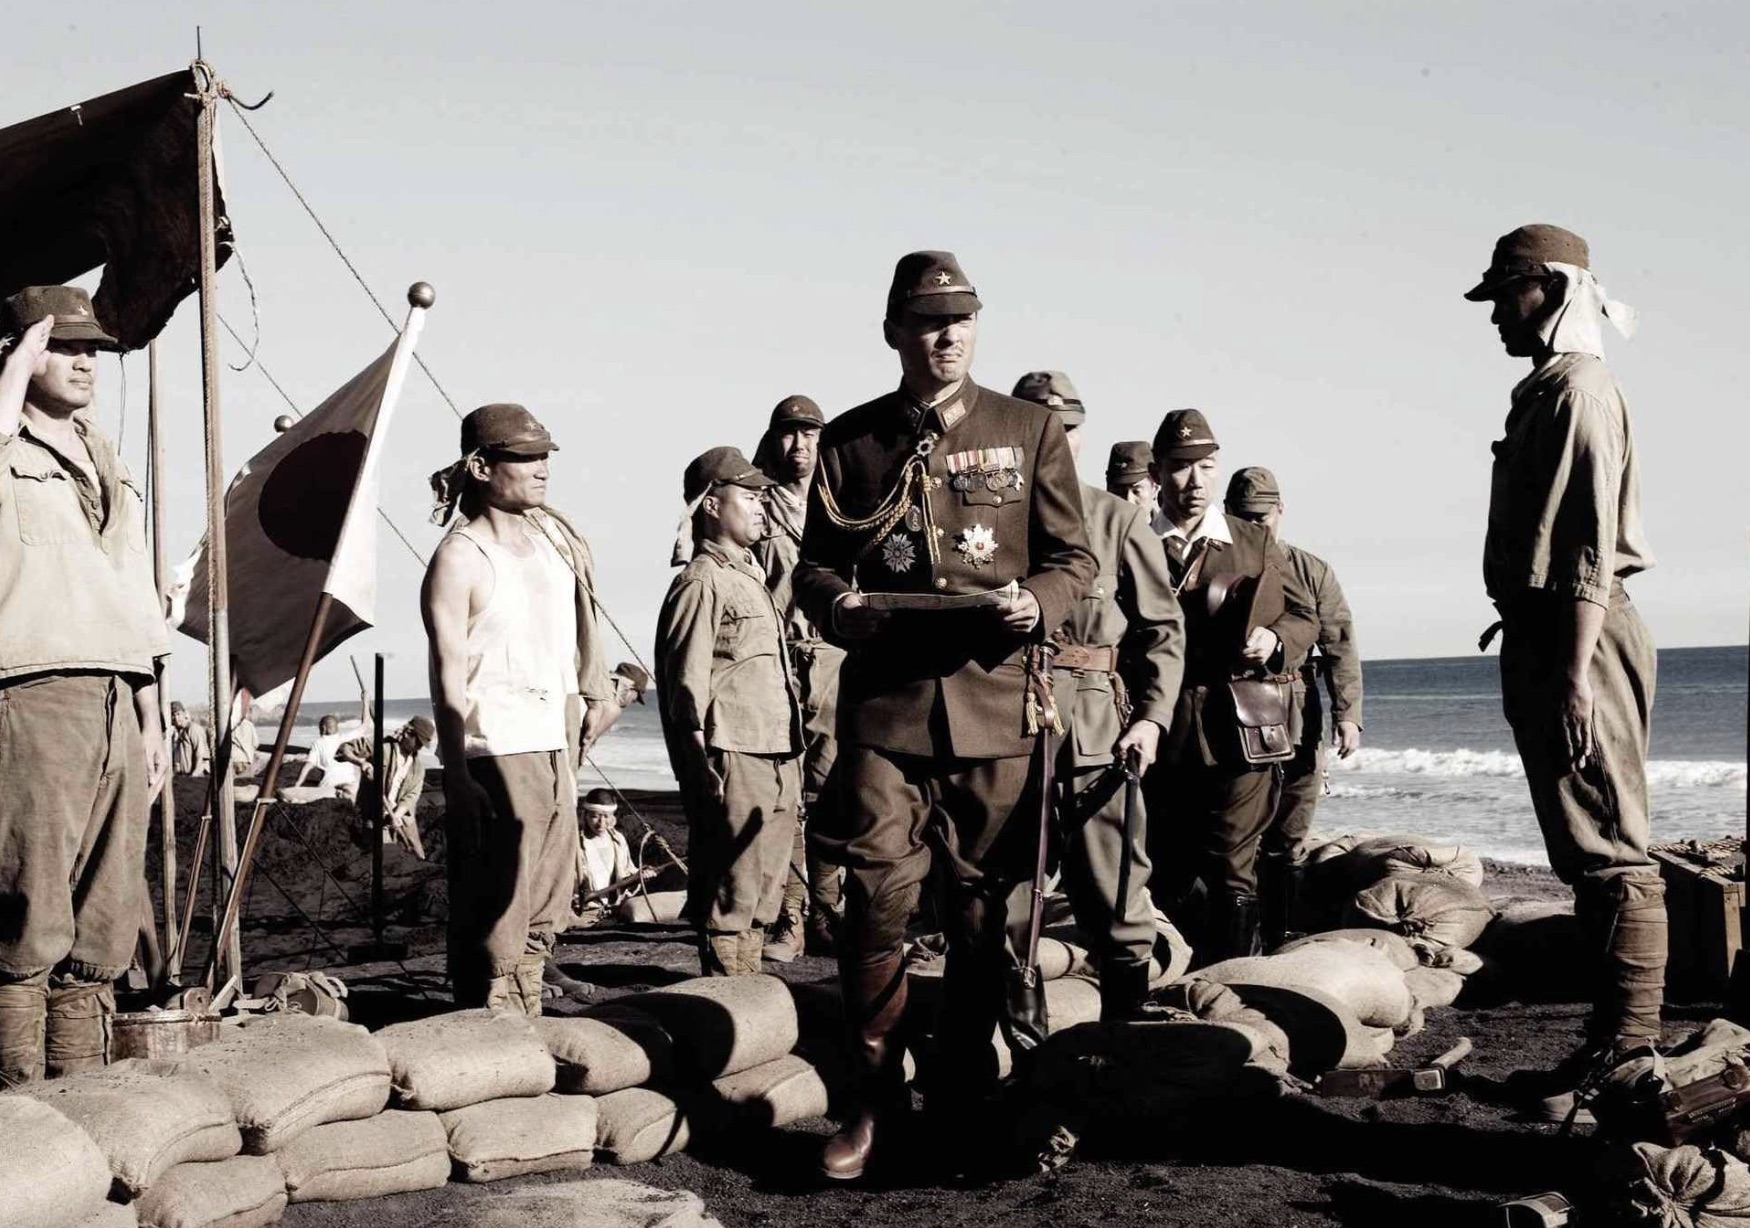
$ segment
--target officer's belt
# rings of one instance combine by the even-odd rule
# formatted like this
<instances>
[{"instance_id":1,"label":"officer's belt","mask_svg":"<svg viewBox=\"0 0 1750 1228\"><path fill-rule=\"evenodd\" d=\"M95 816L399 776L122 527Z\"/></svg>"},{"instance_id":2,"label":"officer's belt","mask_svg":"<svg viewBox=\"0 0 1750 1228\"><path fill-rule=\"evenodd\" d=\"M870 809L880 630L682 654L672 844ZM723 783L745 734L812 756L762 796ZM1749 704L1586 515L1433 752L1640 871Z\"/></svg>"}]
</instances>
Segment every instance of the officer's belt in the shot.
<instances>
[{"instance_id":1,"label":"officer's belt","mask_svg":"<svg viewBox=\"0 0 1750 1228\"><path fill-rule=\"evenodd\" d=\"M1113 647L1093 647L1074 645L1060 646L1052 663L1055 669L1081 670L1102 673L1115 673L1117 666L1117 649Z\"/></svg>"}]
</instances>

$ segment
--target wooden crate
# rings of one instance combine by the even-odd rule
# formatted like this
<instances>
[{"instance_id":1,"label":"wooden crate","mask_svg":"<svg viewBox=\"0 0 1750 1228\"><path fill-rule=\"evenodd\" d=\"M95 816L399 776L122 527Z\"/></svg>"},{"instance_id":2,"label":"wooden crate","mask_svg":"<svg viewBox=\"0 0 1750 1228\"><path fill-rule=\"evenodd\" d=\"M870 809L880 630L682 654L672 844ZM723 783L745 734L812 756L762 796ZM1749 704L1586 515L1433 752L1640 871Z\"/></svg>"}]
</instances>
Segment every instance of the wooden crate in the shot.
<instances>
[{"instance_id":1,"label":"wooden crate","mask_svg":"<svg viewBox=\"0 0 1750 1228\"><path fill-rule=\"evenodd\" d=\"M1706 842L1690 841L1656 846L1649 851L1659 865L1667 891L1669 926L1668 990L1682 997L1724 1000L1742 944L1741 912L1745 905L1745 859L1741 839Z\"/></svg>"}]
</instances>

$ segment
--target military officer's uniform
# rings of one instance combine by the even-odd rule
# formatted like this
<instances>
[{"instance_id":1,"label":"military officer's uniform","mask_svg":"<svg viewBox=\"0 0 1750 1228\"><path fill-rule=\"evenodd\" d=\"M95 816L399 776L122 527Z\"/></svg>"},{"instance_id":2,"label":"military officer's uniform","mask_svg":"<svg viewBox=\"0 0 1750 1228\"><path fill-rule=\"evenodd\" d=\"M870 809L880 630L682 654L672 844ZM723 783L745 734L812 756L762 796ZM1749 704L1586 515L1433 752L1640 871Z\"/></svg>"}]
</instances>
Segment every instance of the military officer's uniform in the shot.
<instances>
[{"instance_id":1,"label":"military officer's uniform","mask_svg":"<svg viewBox=\"0 0 1750 1228\"><path fill-rule=\"evenodd\" d=\"M1043 408L977 387L968 376L926 407L902 387L836 417L824 430L795 586L802 609L832 638L841 639L834 608L853 592L936 598L944 608L896 612L872 637L849 641L840 679L838 790L834 829L810 831L847 870L843 977L860 1071L859 1113L822 1157L828 1176L859 1176L871 1150L878 1110L903 1093L897 1048L885 1044L906 1000L900 945L933 859L950 883L945 908L950 943L932 1103L980 1096L996 1084L996 1060L990 1040L1001 1007L1010 892L1030 877L1036 852L1038 797L1029 787L1028 647L1063 622L1094 579L1074 465L1060 424ZM951 253L921 252L901 258L889 293L887 320L974 315L982 306ZM952 609L953 600L1013 584L1030 591L1042 616L1027 636L1009 630L992 608Z\"/></svg>"},{"instance_id":2,"label":"military officer's uniform","mask_svg":"<svg viewBox=\"0 0 1750 1228\"><path fill-rule=\"evenodd\" d=\"M1188 534L1171 527L1163 540L1186 626L1185 670L1172 724L1155 765L1145 778L1154 898L1169 915L1199 936L1192 941L1202 963L1258 952L1259 936L1256 865L1260 839L1271 822L1277 773L1273 764L1254 764L1245 757L1230 680L1259 673L1240 656L1253 629L1270 628L1280 642L1269 669L1278 675L1305 655L1317 632L1310 601L1294 580L1283 552L1263 526L1225 515L1214 502ZM1194 409L1168 413L1153 443L1158 470L1213 454L1219 446L1204 416ZM1208 899L1201 924L1197 924L1195 890L1199 878Z\"/></svg>"},{"instance_id":3,"label":"military officer's uniform","mask_svg":"<svg viewBox=\"0 0 1750 1228\"><path fill-rule=\"evenodd\" d=\"M1183 670L1184 627L1165 556L1144 508L1085 483L1082 488L1084 524L1098 566L1095 581L1053 638L1061 645L1053 660L1059 710L1066 728L1057 759L1056 779L1063 844L1061 878L1081 929L1090 937L1100 976L1103 1020L1133 1017L1145 996L1155 933L1150 896L1145 807L1137 797L1128 832L1125 819L1127 773L1114 754L1115 744L1136 721L1151 720L1164 732L1170 726ZM1048 406L1069 430L1085 422L1085 407L1069 378L1061 372L1033 372L1018 381L1013 395Z\"/></svg>"}]
</instances>

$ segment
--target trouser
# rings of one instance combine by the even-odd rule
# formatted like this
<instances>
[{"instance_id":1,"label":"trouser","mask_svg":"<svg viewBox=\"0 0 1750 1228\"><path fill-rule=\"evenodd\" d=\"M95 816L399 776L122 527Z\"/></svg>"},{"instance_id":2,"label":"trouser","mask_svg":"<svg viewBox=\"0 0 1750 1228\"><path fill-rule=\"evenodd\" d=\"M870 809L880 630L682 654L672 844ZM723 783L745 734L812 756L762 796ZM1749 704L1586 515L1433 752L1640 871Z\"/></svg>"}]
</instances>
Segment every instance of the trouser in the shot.
<instances>
[{"instance_id":1,"label":"trouser","mask_svg":"<svg viewBox=\"0 0 1750 1228\"><path fill-rule=\"evenodd\" d=\"M805 817L811 819L832 804L829 782L839 753L835 727L839 671L843 658L842 651L818 641L792 645L792 661L802 696L804 723L804 747L801 784ZM806 909L818 914L837 915L842 901L841 867L823 858L818 850L804 840L800 827L793 857L794 874L786 888L784 909L798 916Z\"/></svg>"},{"instance_id":2,"label":"trouser","mask_svg":"<svg viewBox=\"0 0 1750 1228\"><path fill-rule=\"evenodd\" d=\"M702 953L707 972L758 971L758 946L750 968L744 956L734 967L719 954L713 962L710 935L742 935L773 923L781 911L795 837L800 789L800 768L796 757L746 754L712 749L709 756L724 785L721 802L685 785L681 795L689 826L689 870L687 916L703 937Z\"/></svg>"},{"instance_id":3,"label":"trouser","mask_svg":"<svg viewBox=\"0 0 1750 1228\"><path fill-rule=\"evenodd\" d=\"M1186 895L1199 879L1210 893L1256 894L1258 849L1272 818L1277 772L1270 766L1237 768L1207 765L1193 757L1157 762L1144 779L1144 795L1153 821L1149 824L1149 850L1154 869L1150 888L1157 903L1171 914L1169 903Z\"/></svg>"},{"instance_id":4,"label":"trouser","mask_svg":"<svg viewBox=\"0 0 1750 1228\"><path fill-rule=\"evenodd\" d=\"M1504 609L1500 663L1504 709L1521 756L1534 808L1554 872L1576 890L1576 909L1592 958L1598 960L1591 1031L1595 1037L1657 1036L1666 952L1666 924L1662 882L1649 852L1650 816L1646 764L1656 665L1654 642L1619 583L1611 591L1599 640L1587 669L1593 696L1594 755L1576 770L1564 750L1561 718L1566 684L1561 641L1568 599L1529 593Z\"/></svg>"},{"instance_id":5,"label":"trouser","mask_svg":"<svg viewBox=\"0 0 1750 1228\"><path fill-rule=\"evenodd\" d=\"M1276 856L1299 862L1304 853L1302 846L1312 828L1316 808L1323 792L1326 762L1326 749L1319 741L1303 743L1293 758L1280 766L1277 796L1274 803L1272 821L1262 840L1260 854L1267 857Z\"/></svg>"},{"instance_id":6,"label":"trouser","mask_svg":"<svg viewBox=\"0 0 1750 1228\"><path fill-rule=\"evenodd\" d=\"M576 887L576 848L575 783L566 753L558 750L468 759L465 768L489 796L489 811L478 824L463 825L446 813L446 871L449 885L448 964L457 1006L501 1005L505 978L517 978L521 1002L526 1005L532 968L537 1009L539 969L552 950L557 932L564 926Z\"/></svg>"},{"instance_id":7,"label":"trouser","mask_svg":"<svg viewBox=\"0 0 1750 1228\"><path fill-rule=\"evenodd\" d=\"M1072 743L1068 741L1058 760L1059 808L1063 838L1059 875L1079 927L1088 936L1097 964L1102 970L1114 963L1146 966L1152 956L1155 934L1148 884L1151 876L1146 803L1137 797L1133 836L1126 851L1124 824L1127 778L1121 764L1075 765ZM1118 895L1127 857L1129 865L1124 898Z\"/></svg>"},{"instance_id":8,"label":"trouser","mask_svg":"<svg viewBox=\"0 0 1750 1228\"><path fill-rule=\"evenodd\" d=\"M926 875L934 863L945 886L941 905L948 946L937 1040L938 1069L930 1088L952 1102L958 1094L975 1097L995 1086L998 1062L990 1038L1005 1006L1005 974L1024 945L1038 829L1039 795L1029 756L969 761L896 754L865 746L842 747L836 793L839 810L834 834L817 833L814 842L847 868L843 966L848 974L897 960Z\"/></svg>"}]
</instances>

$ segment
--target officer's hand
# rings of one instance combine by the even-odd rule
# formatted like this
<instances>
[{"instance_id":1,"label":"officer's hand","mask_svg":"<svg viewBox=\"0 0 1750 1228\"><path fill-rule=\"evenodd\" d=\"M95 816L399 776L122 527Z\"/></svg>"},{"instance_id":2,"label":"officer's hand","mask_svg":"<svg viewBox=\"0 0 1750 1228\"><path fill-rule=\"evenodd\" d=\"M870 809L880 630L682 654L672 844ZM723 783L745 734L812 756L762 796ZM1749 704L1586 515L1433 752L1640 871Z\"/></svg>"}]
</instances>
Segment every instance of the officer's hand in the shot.
<instances>
[{"instance_id":1,"label":"officer's hand","mask_svg":"<svg viewBox=\"0 0 1750 1228\"><path fill-rule=\"evenodd\" d=\"M581 731L581 749L586 752L611 728L624 710L616 699L611 698L600 701L587 701Z\"/></svg>"},{"instance_id":2,"label":"officer's hand","mask_svg":"<svg viewBox=\"0 0 1750 1228\"><path fill-rule=\"evenodd\" d=\"M1589 678L1583 674L1567 680L1563 698L1562 731L1565 753L1571 770L1578 771L1595 755L1596 747L1593 726L1594 697Z\"/></svg>"},{"instance_id":3,"label":"officer's hand","mask_svg":"<svg viewBox=\"0 0 1750 1228\"><path fill-rule=\"evenodd\" d=\"M15 369L27 378L43 374L46 368L46 357L50 336L55 320L54 315L47 315L27 329L6 359L5 372L11 375Z\"/></svg>"},{"instance_id":4,"label":"officer's hand","mask_svg":"<svg viewBox=\"0 0 1750 1228\"><path fill-rule=\"evenodd\" d=\"M1266 627L1258 627L1250 633L1241 654L1245 661L1265 667L1280 647L1280 641L1275 632Z\"/></svg>"},{"instance_id":5,"label":"officer's hand","mask_svg":"<svg viewBox=\"0 0 1750 1228\"><path fill-rule=\"evenodd\" d=\"M147 773L147 787L148 797L155 797L167 774L168 760L165 741L161 730L154 728L148 731L142 731Z\"/></svg>"},{"instance_id":6,"label":"officer's hand","mask_svg":"<svg viewBox=\"0 0 1750 1228\"><path fill-rule=\"evenodd\" d=\"M1138 776L1144 775L1156 759L1161 728L1153 720L1143 719L1134 723L1115 744L1114 752L1130 772Z\"/></svg>"},{"instance_id":7,"label":"officer's hand","mask_svg":"<svg viewBox=\"0 0 1750 1228\"><path fill-rule=\"evenodd\" d=\"M1334 742L1339 759L1347 759L1361 748L1361 727L1353 721L1342 720L1336 723Z\"/></svg>"},{"instance_id":8,"label":"officer's hand","mask_svg":"<svg viewBox=\"0 0 1750 1228\"><path fill-rule=\"evenodd\" d=\"M1041 620L1041 610L1037 599L1031 591L1025 588L1018 588L1014 597L1005 597L994 607L1008 630L1021 634L1029 634Z\"/></svg>"},{"instance_id":9,"label":"officer's hand","mask_svg":"<svg viewBox=\"0 0 1750 1228\"><path fill-rule=\"evenodd\" d=\"M832 617L835 629L844 640L855 641L867 639L876 634L885 624L890 616L890 611L869 609L862 594L854 591L843 595L833 606Z\"/></svg>"}]
</instances>

